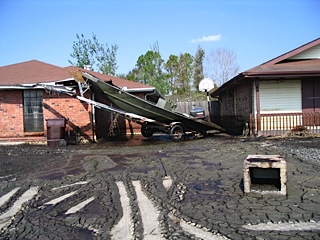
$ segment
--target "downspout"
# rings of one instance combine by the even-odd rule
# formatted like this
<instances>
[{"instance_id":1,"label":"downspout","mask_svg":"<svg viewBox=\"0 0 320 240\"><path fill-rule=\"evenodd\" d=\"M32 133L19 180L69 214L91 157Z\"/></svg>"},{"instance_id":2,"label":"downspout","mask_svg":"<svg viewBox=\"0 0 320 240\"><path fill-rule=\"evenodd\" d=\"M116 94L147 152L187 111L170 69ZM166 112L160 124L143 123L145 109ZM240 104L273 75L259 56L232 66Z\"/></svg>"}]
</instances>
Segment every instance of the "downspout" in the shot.
<instances>
[{"instance_id":1,"label":"downspout","mask_svg":"<svg viewBox=\"0 0 320 240\"><path fill-rule=\"evenodd\" d=\"M151 93L146 93L144 96L144 100L147 100L148 102L147 97L150 96L151 96L155 93L153 92Z\"/></svg>"},{"instance_id":2,"label":"downspout","mask_svg":"<svg viewBox=\"0 0 320 240\"><path fill-rule=\"evenodd\" d=\"M261 125L260 108L260 95L259 84L259 80L257 77L255 80L256 96L256 134L257 136L261 129Z\"/></svg>"},{"instance_id":3,"label":"downspout","mask_svg":"<svg viewBox=\"0 0 320 240\"><path fill-rule=\"evenodd\" d=\"M92 109L92 126L93 142L95 143L97 139L96 138L96 122L95 118L96 118L95 110L95 106L93 105L91 105ZM92 93L91 95L92 101L95 101L95 96L93 92Z\"/></svg>"},{"instance_id":4,"label":"downspout","mask_svg":"<svg viewBox=\"0 0 320 240\"><path fill-rule=\"evenodd\" d=\"M253 108L254 104L253 99L254 99L253 84L253 82L251 82L249 90L250 94L249 95L249 108L250 110L249 115L250 131L250 136L253 136L254 134L253 124L254 106Z\"/></svg>"}]
</instances>

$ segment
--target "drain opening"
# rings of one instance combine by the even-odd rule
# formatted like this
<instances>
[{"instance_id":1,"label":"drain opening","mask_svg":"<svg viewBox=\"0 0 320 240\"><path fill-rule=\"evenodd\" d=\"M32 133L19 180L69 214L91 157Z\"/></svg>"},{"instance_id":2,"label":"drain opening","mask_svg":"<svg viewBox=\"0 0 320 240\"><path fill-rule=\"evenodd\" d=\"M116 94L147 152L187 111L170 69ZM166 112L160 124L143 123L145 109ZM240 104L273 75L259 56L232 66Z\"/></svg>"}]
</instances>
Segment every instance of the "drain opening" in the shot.
<instances>
[{"instance_id":1,"label":"drain opening","mask_svg":"<svg viewBox=\"0 0 320 240\"><path fill-rule=\"evenodd\" d=\"M249 168L251 183L251 190L268 191L281 191L281 186L280 169L278 168L267 168L251 167Z\"/></svg>"}]
</instances>

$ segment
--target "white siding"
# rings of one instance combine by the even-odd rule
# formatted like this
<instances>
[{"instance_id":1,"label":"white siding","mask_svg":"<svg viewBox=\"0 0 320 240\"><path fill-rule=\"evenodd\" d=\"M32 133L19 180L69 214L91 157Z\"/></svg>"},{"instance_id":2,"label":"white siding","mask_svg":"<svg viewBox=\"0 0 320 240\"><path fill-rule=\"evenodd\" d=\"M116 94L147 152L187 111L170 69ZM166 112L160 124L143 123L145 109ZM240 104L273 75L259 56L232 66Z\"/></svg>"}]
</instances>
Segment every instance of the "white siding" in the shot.
<instances>
[{"instance_id":1,"label":"white siding","mask_svg":"<svg viewBox=\"0 0 320 240\"><path fill-rule=\"evenodd\" d=\"M289 80L285 81L260 81L260 114L275 113L293 113L302 112L302 103L301 84L301 80ZM256 95L254 90L254 108L256 113Z\"/></svg>"},{"instance_id":2,"label":"white siding","mask_svg":"<svg viewBox=\"0 0 320 240\"><path fill-rule=\"evenodd\" d=\"M320 44L318 45L317 45L300 53L289 58L287 59L316 59L320 58Z\"/></svg>"}]
</instances>

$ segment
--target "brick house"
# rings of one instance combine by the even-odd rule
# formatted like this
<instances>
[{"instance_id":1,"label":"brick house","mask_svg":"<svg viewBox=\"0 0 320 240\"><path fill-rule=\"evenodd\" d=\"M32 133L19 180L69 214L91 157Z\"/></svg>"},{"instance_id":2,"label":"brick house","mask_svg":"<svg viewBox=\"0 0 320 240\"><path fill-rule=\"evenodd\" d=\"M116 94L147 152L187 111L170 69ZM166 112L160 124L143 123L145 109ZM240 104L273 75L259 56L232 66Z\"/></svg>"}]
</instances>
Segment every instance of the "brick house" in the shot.
<instances>
[{"instance_id":1,"label":"brick house","mask_svg":"<svg viewBox=\"0 0 320 240\"><path fill-rule=\"evenodd\" d=\"M317 39L253 68L241 73L211 92L210 95L218 100L215 105L212 118L231 133L237 134L241 134L246 122L249 125L251 134L270 136L275 135L282 135L288 133L294 128L302 126L312 132L319 132L320 128L320 38Z\"/></svg>"},{"instance_id":2,"label":"brick house","mask_svg":"<svg viewBox=\"0 0 320 240\"><path fill-rule=\"evenodd\" d=\"M77 89L77 84L69 71L85 71L104 81L111 83L120 88L126 87L128 92L132 92L140 97L143 97L151 92L156 92L155 88L139 83L103 74L88 70L81 69L72 66L63 68L39 61L35 60L0 67L0 127L2 131L0 133L0 142L14 141L17 142L45 142L47 139L47 119L66 119L66 136L71 137L76 134L81 134L82 138L91 141L102 138L107 138L112 130L117 134L134 134L140 131L140 126L124 119L120 117L117 122L116 129L111 129L110 126L114 119L114 117L112 113L93 108L91 105L81 102L77 99L67 95L45 90L44 88L36 85L40 83L58 86L65 86ZM95 100L108 104L100 96L95 96ZM85 97L91 99L92 93L87 90Z\"/></svg>"}]
</instances>

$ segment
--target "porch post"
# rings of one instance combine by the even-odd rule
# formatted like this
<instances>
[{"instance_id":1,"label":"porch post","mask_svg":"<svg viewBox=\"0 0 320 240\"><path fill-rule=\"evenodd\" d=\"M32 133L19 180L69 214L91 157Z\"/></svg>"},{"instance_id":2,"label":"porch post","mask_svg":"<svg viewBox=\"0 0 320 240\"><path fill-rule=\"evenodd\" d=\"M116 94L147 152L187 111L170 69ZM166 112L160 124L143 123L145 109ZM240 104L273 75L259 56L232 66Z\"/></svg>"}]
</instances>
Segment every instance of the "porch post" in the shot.
<instances>
[{"instance_id":1,"label":"porch post","mask_svg":"<svg viewBox=\"0 0 320 240\"><path fill-rule=\"evenodd\" d=\"M259 80L257 77L255 80L256 97L256 112L257 110L256 116L256 120L257 124L256 126L257 136L260 131L261 129L261 125L260 108L260 97L259 84Z\"/></svg>"}]
</instances>

